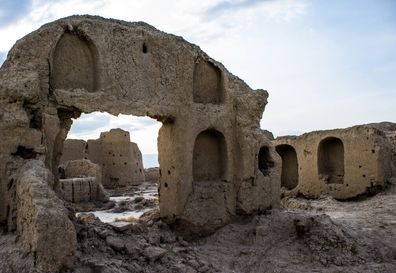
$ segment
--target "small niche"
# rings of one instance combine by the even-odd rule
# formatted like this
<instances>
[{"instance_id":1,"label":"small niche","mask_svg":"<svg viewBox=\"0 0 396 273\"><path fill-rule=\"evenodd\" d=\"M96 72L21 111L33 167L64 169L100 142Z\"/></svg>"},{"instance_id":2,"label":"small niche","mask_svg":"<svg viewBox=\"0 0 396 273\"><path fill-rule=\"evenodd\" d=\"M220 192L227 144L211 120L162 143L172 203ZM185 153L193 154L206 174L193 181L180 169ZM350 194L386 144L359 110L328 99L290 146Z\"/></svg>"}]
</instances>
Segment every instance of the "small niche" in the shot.
<instances>
[{"instance_id":1,"label":"small niche","mask_svg":"<svg viewBox=\"0 0 396 273\"><path fill-rule=\"evenodd\" d=\"M225 171L226 163L226 145L224 135L220 132L211 128L200 133L197 137L195 141L194 149L193 154L193 171L194 181L208 181L220 179L223 179ZM169 176L171 171L168 171Z\"/></svg>"},{"instance_id":2,"label":"small niche","mask_svg":"<svg viewBox=\"0 0 396 273\"><path fill-rule=\"evenodd\" d=\"M275 147L277 152L281 157L282 161L281 182L281 186L282 186L290 190L296 187L298 183L298 163L297 154L295 150L291 145L286 144L282 144Z\"/></svg>"},{"instance_id":3,"label":"small niche","mask_svg":"<svg viewBox=\"0 0 396 273\"><path fill-rule=\"evenodd\" d=\"M344 149L343 142L338 138L333 137L329 137L321 141L318 148L318 162L319 178L327 184L342 184L344 181Z\"/></svg>"},{"instance_id":4,"label":"small niche","mask_svg":"<svg viewBox=\"0 0 396 273\"><path fill-rule=\"evenodd\" d=\"M212 63L204 60L200 60L195 64L193 78L193 101L197 103L205 103L218 104L222 103L223 99L223 86L222 75L221 70Z\"/></svg>"},{"instance_id":5,"label":"small niche","mask_svg":"<svg viewBox=\"0 0 396 273\"><path fill-rule=\"evenodd\" d=\"M98 54L96 48L93 43L86 38L74 32L66 31L57 43L53 56L51 76L50 78L51 86L55 89L75 89L79 88L87 90L89 92L95 92L98 88L98 79L97 75L98 71L98 63L97 65Z\"/></svg>"}]
</instances>

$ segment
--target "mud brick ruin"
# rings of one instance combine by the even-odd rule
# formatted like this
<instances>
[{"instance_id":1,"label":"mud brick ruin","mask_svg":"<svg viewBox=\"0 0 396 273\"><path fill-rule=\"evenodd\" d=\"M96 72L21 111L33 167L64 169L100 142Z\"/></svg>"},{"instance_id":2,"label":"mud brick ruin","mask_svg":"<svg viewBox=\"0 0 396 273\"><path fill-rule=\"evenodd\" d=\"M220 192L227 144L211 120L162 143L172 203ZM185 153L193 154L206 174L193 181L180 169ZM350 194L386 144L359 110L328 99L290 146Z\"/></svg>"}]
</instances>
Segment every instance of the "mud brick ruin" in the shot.
<instances>
[{"instance_id":1,"label":"mud brick ruin","mask_svg":"<svg viewBox=\"0 0 396 273\"><path fill-rule=\"evenodd\" d=\"M162 123L158 139L159 164L159 206L161 219L175 229L196 234L207 234L228 223L234 216L251 214L279 206L281 186L298 191L307 196L329 194L341 199L357 196L395 176L395 169L389 159L395 159L395 124L381 124L305 134L299 137L282 137L272 142L267 131L260 130L260 121L267 102L268 94L265 90L253 90L218 62L212 59L197 46L189 43L179 37L162 32L144 23L132 23L90 16L72 16L48 24L18 41L10 51L0 73L0 222L7 232L18 234L25 251L34 254L35 268L45 272L55 272L71 266L77 250L76 230L63 201L79 197L68 194L66 187L83 183L85 186L100 180L107 186L118 186L136 183L144 178L144 172L137 148L130 144L129 135L119 129L101 135L100 139L86 142L75 140L65 141L68 152L64 152L65 140L74 118L78 118L82 113L105 112L115 115L120 114L151 117ZM86 164L92 174L85 178L87 183L78 180L80 173L72 173L70 164ZM131 180L126 178L122 165L132 163L139 165L139 170ZM66 163L65 173L58 171L59 164L73 159L80 159ZM85 162L84 158L90 159L103 169L100 173L97 165ZM130 146L127 151L119 146L121 142ZM139 156L128 162L135 155Z\"/></svg>"},{"instance_id":2,"label":"mud brick ruin","mask_svg":"<svg viewBox=\"0 0 396 273\"><path fill-rule=\"evenodd\" d=\"M37 253L37 263L47 271L69 265L76 250L76 233L65 209L56 193L59 189L58 168L65 140L73 119L84 113L98 111L107 112L113 115L121 114L151 117L163 123L159 134L158 143L160 170L160 216L167 222L199 232L207 232L227 223L233 215L250 213L267 208L278 206L280 198L280 159L270 141L261 130L259 124L268 96L265 90L252 90L241 80L226 70L223 65L207 56L200 48L187 42L179 37L164 33L144 23L131 23L88 16L73 16L45 25L17 42L10 52L0 72L0 174L0 221L6 223L8 231L20 233L29 248ZM42 206L50 202L52 209L48 210ZM56 245L58 249L47 254ZM31 210L40 212L31 215Z\"/></svg>"},{"instance_id":3,"label":"mud brick ruin","mask_svg":"<svg viewBox=\"0 0 396 273\"><path fill-rule=\"evenodd\" d=\"M388 123L372 124L356 126L345 129L319 131L307 133L300 136L290 136L280 137L275 140L276 149L282 159L281 184L286 189L298 192L307 197L316 198L322 195L330 195L338 199L349 199L382 188L389 179L396 174L395 169L395 140L396 128L394 124Z\"/></svg>"},{"instance_id":4,"label":"mud brick ruin","mask_svg":"<svg viewBox=\"0 0 396 273\"><path fill-rule=\"evenodd\" d=\"M142 155L136 143L130 142L130 136L129 132L119 129L113 129L108 132L101 133L100 138L95 140L88 140L88 141L73 139L67 139L64 143L60 165L70 160L83 159L87 159L94 163L98 164L101 168L103 177L102 182L103 186L110 188L132 185L138 185L145 181L145 176L142 159Z\"/></svg>"},{"instance_id":5,"label":"mud brick ruin","mask_svg":"<svg viewBox=\"0 0 396 273\"><path fill-rule=\"evenodd\" d=\"M60 194L64 200L75 203L91 201L100 201L104 202L109 200L109 199L102 185L102 171L99 165L92 162L86 159L79 160L69 160L64 166L60 166L58 170L60 171L59 188Z\"/></svg>"}]
</instances>

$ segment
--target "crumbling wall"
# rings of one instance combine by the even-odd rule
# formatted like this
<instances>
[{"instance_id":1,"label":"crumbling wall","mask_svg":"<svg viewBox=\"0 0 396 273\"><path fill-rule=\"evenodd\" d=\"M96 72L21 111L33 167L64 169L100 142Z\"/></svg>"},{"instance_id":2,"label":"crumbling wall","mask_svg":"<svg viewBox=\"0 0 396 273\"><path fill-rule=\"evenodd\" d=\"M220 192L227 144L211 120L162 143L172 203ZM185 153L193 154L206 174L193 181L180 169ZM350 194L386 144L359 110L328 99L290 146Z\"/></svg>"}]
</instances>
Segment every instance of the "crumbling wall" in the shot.
<instances>
[{"instance_id":1,"label":"crumbling wall","mask_svg":"<svg viewBox=\"0 0 396 273\"><path fill-rule=\"evenodd\" d=\"M81 160L73 160L66 162L64 166L60 167L62 171L63 177L59 181L59 188L63 198L68 201L76 203L81 202L95 201L95 200L104 202L109 200L101 182L102 180L102 172L100 166L88 160L83 159Z\"/></svg>"},{"instance_id":2,"label":"crumbling wall","mask_svg":"<svg viewBox=\"0 0 396 273\"><path fill-rule=\"evenodd\" d=\"M287 188L301 193L308 197L318 197L323 194L328 194L339 199L348 199L365 193L374 191L384 186L387 181L392 175L392 146L384 131L376 128L370 125L361 125L343 129L310 132L297 137L291 136L279 137L274 142L281 156L280 148L285 145L291 146L297 152L298 176L298 184L293 188ZM283 167L287 167L287 161Z\"/></svg>"},{"instance_id":3,"label":"crumbling wall","mask_svg":"<svg viewBox=\"0 0 396 273\"><path fill-rule=\"evenodd\" d=\"M105 187L112 187L134 185L144 182L144 170L142 160L142 156L140 151L135 143L130 142L129 132L119 129L113 129L108 132L103 132L100 136L101 158L101 166L103 170L103 183ZM100 159L92 158L93 163L94 162ZM88 154L88 158L92 157Z\"/></svg>"},{"instance_id":4,"label":"crumbling wall","mask_svg":"<svg viewBox=\"0 0 396 273\"><path fill-rule=\"evenodd\" d=\"M68 267L72 265L77 246L76 232L72 223L69 219L67 210L64 207L62 202L51 189L54 183L53 176L49 170L45 168L43 162L36 160L32 160L25 164L13 177L16 184L16 206L17 215L16 219L17 231L21 236L25 248L27 252L34 253L37 269L41 272L57 272L59 269Z\"/></svg>"},{"instance_id":5,"label":"crumbling wall","mask_svg":"<svg viewBox=\"0 0 396 273\"><path fill-rule=\"evenodd\" d=\"M144 169L145 177L145 182L152 183L158 183L159 181L160 176L159 169L158 167L154 167L152 168L148 168Z\"/></svg>"},{"instance_id":6,"label":"crumbling wall","mask_svg":"<svg viewBox=\"0 0 396 273\"><path fill-rule=\"evenodd\" d=\"M11 228L16 222L12 215L17 215L17 208L12 205L16 201L10 177L26 160L35 159L42 161L53 174L57 175L64 142L72 122L83 113L98 111L107 112L113 115L121 114L152 117L163 123L158 138L160 172L160 214L164 221L189 225L199 231L205 229L209 232L223 225L237 214L247 214L279 205L280 191L280 159L268 138L268 134L260 130L260 121L269 94L263 90L253 90L241 80L232 74L220 63L212 59L200 49L179 37L164 33L144 23L131 23L88 16L74 16L53 22L19 40L10 52L0 71L0 159L0 220L10 219L7 225ZM208 183L198 183L194 177L193 154L197 137L208 130L223 135L220 176ZM262 173L259 153L265 146L267 170ZM91 146L88 141L88 153ZM204 198L209 191L209 198ZM58 182L55 178L55 188Z\"/></svg>"},{"instance_id":7,"label":"crumbling wall","mask_svg":"<svg viewBox=\"0 0 396 273\"><path fill-rule=\"evenodd\" d=\"M101 133L100 138L95 140L89 140L86 142L83 140L67 139L64 144L63 150L63 154L61 158L61 163L65 162L66 159L70 160L79 159L87 159L101 166L102 172L102 183L105 187L112 188L122 186L137 185L145 181L142 155L136 143L131 142L129 132L121 129L113 129L108 132Z\"/></svg>"},{"instance_id":8,"label":"crumbling wall","mask_svg":"<svg viewBox=\"0 0 396 273\"><path fill-rule=\"evenodd\" d=\"M64 142L63 146L62 155L60 159L60 163L61 165L71 160L77 160L86 158L86 141L77 139L68 139Z\"/></svg>"}]
</instances>

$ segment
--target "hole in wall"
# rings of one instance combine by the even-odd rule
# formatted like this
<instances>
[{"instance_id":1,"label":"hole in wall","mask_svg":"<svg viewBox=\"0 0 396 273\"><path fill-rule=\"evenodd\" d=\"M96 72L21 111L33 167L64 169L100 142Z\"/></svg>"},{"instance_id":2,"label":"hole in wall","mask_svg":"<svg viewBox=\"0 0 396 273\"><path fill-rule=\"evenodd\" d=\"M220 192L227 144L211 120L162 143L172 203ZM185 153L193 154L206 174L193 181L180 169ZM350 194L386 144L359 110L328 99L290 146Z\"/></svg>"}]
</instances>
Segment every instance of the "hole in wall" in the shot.
<instances>
[{"instance_id":1,"label":"hole in wall","mask_svg":"<svg viewBox=\"0 0 396 273\"><path fill-rule=\"evenodd\" d=\"M148 51L148 49L146 43L143 43L142 48L142 52L146 54Z\"/></svg>"},{"instance_id":2,"label":"hole in wall","mask_svg":"<svg viewBox=\"0 0 396 273\"><path fill-rule=\"evenodd\" d=\"M37 153L35 152L33 148L27 148L23 146L19 145L17 148L17 150L14 154L13 152L12 155L22 157L20 158L27 159L35 159L37 157Z\"/></svg>"},{"instance_id":3,"label":"hole in wall","mask_svg":"<svg viewBox=\"0 0 396 273\"><path fill-rule=\"evenodd\" d=\"M271 168L275 167L274 166L274 162L270 154L270 151L268 146L264 146L260 148L258 155L258 167L264 176L268 176L270 174Z\"/></svg>"}]
</instances>

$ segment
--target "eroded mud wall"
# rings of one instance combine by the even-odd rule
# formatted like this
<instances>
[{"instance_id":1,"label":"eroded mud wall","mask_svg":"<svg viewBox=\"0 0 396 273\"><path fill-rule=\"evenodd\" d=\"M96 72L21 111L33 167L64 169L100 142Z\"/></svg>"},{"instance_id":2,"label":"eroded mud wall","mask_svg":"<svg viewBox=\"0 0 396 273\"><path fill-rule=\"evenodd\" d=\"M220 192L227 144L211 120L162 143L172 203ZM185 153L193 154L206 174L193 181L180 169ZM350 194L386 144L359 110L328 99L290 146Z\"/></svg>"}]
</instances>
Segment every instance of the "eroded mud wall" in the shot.
<instances>
[{"instance_id":1,"label":"eroded mud wall","mask_svg":"<svg viewBox=\"0 0 396 273\"><path fill-rule=\"evenodd\" d=\"M279 158L265 132L261 131L259 123L269 95L265 90L253 90L241 80L233 75L220 63L212 59L200 49L179 37L164 33L144 23L131 23L88 16L75 16L53 22L19 40L10 52L0 72L0 136L2 140L0 148L0 198L0 218L3 222L8 219L9 228L16 224L15 217L19 212L13 204L17 197L10 176L31 159L41 160L55 176L54 188L57 184L57 171L65 140L73 119L84 113L100 111L116 115L121 114L152 117L163 123L158 140L160 171L160 214L165 221L184 224L198 231L205 229L210 231L225 224L233 215L251 213L279 204L280 169ZM212 172L221 177L209 185L194 182L194 149L196 141L200 134L209 130L219 132L223 137L220 160ZM259 151L266 146L268 166L265 172L260 171ZM212 196L202 203L202 197L210 188ZM88 154L94 149L95 144L88 142ZM200 149L205 153L213 153Z\"/></svg>"},{"instance_id":2,"label":"eroded mud wall","mask_svg":"<svg viewBox=\"0 0 396 273\"><path fill-rule=\"evenodd\" d=\"M62 156L60 161L61 165L69 160L88 159L94 163L98 164L102 170L102 184L106 187L112 188L140 184L145 181L142 155L136 143L130 142L130 133L121 129L113 129L108 132L101 133L100 138L95 140L89 140L86 142L83 140L67 139L64 144Z\"/></svg>"},{"instance_id":3,"label":"eroded mud wall","mask_svg":"<svg viewBox=\"0 0 396 273\"><path fill-rule=\"evenodd\" d=\"M355 197L370 192L375 191L385 185L392 175L392 145L389 139L383 130L377 128L373 125L361 125L343 129L319 131L304 134L300 136L293 136L279 137L274 142L280 155L282 156L282 148L285 144L291 146L297 152L298 176L298 184L293 189L308 197L318 197L323 194L328 194L339 199L346 199ZM288 171L289 176L295 171ZM286 158L283 164L288 164Z\"/></svg>"}]
</instances>

